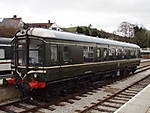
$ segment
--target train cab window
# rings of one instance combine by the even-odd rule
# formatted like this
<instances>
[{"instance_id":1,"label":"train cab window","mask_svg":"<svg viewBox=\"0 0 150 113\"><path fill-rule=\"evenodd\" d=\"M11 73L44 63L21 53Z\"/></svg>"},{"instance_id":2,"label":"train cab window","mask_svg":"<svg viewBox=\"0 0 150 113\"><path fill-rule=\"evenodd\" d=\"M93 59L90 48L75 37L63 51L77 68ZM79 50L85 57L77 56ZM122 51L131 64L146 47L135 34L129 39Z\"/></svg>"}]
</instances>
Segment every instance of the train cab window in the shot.
<instances>
[{"instance_id":1,"label":"train cab window","mask_svg":"<svg viewBox=\"0 0 150 113\"><path fill-rule=\"evenodd\" d=\"M5 57L5 50L4 49L0 49L0 59L4 59Z\"/></svg>"},{"instance_id":2,"label":"train cab window","mask_svg":"<svg viewBox=\"0 0 150 113\"><path fill-rule=\"evenodd\" d=\"M65 63L69 63L69 47L64 47L63 56L63 60Z\"/></svg>"},{"instance_id":3,"label":"train cab window","mask_svg":"<svg viewBox=\"0 0 150 113\"><path fill-rule=\"evenodd\" d=\"M40 40L30 39L29 50L29 64L32 65L40 65L44 63L44 55L43 57L44 53L44 46L43 41Z\"/></svg>"},{"instance_id":4,"label":"train cab window","mask_svg":"<svg viewBox=\"0 0 150 113\"><path fill-rule=\"evenodd\" d=\"M57 45L51 45L50 49L51 57L51 63L56 63L58 59L57 50Z\"/></svg>"},{"instance_id":5,"label":"train cab window","mask_svg":"<svg viewBox=\"0 0 150 113\"><path fill-rule=\"evenodd\" d=\"M84 62L92 62L94 58L94 47L83 47L83 54Z\"/></svg>"},{"instance_id":6,"label":"train cab window","mask_svg":"<svg viewBox=\"0 0 150 113\"><path fill-rule=\"evenodd\" d=\"M26 40L24 39L20 40L18 40L18 44L17 48L18 46L17 51L17 64L20 65L26 65L26 50L25 52L26 44Z\"/></svg>"},{"instance_id":7,"label":"train cab window","mask_svg":"<svg viewBox=\"0 0 150 113\"><path fill-rule=\"evenodd\" d=\"M30 63L34 64L35 63L39 63L38 56L39 58L38 51L34 51L30 50L29 53L29 59Z\"/></svg>"}]
</instances>

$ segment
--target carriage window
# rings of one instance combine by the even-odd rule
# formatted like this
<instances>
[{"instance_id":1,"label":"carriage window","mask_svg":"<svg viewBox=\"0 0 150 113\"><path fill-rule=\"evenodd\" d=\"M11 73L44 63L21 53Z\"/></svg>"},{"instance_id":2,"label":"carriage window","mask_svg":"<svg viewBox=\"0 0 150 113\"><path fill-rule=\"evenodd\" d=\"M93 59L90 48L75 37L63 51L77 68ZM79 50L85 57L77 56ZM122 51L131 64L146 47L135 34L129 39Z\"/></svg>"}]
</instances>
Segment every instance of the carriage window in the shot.
<instances>
[{"instance_id":1,"label":"carriage window","mask_svg":"<svg viewBox=\"0 0 150 113\"><path fill-rule=\"evenodd\" d=\"M115 48L109 48L109 56L108 60L113 60L114 59L116 55L116 51Z\"/></svg>"},{"instance_id":2,"label":"carriage window","mask_svg":"<svg viewBox=\"0 0 150 113\"><path fill-rule=\"evenodd\" d=\"M104 48L103 51L104 60L107 60L108 50L107 48Z\"/></svg>"},{"instance_id":3,"label":"carriage window","mask_svg":"<svg viewBox=\"0 0 150 113\"><path fill-rule=\"evenodd\" d=\"M83 50L83 54L84 60L85 62L89 62L93 61L94 57L94 48L92 47L84 47Z\"/></svg>"},{"instance_id":4,"label":"carriage window","mask_svg":"<svg viewBox=\"0 0 150 113\"><path fill-rule=\"evenodd\" d=\"M11 46L9 46L5 48L5 56L3 56L7 59L12 59L13 57L13 50ZM6 51L7 51L7 52L6 53Z\"/></svg>"},{"instance_id":5,"label":"carriage window","mask_svg":"<svg viewBox=\"0 0 150 113\"><path fill-rule=\"evenodd\" d=\"M129 56L128 50L126 49L124 49L123 52L123 58L128 58Z\"/></svg>"},{"instance_id":6,"label":"carriage window","mask_svg":"<svg viewBox=\"0 0 150 113\"><path fill-rule=\"evenodd\" d=\"M129 49L125 49L125 58L127 58L127 59L131 57L130 50Z\"/></svg>"},{"instance_id":7,"label":"carriage window","mask_svg":"<svg viewBox=\"0 0 150 113\"><path fill-rule=\"evenodd\" d=\"M0 49L0 59L4 59L5 57L5 53L4 49Z\"/></svg>"},{"instance_id":8,"label":"carriage window","mask_svg":"<svg viewBox=\"0 0 150 113\"><path fill-rule=\"evenodd\" d=\"M140 57L140 50L135 50L135 54L136 58Z\"/></svg>"},{"instance_id":9,"label":"carriage window","mask_svg":"<svg viewBox=\"0 0 150 113\"><path fill-rule=\"evenodd\" d=\"M30 50L29 53L29 59L30 63L35 64L35 63L39 63L39 58L38 60L39 56L39 55L38 51L34 51Z\"/></svg>"},{"instance_id":10,"label":"carriage window","mask_svg":"<svg viewBox=\"0 0 150 113\"><path fill-rule=\"evenodd\" d=\"M101 56L101 51L99 47L97 50L97 57L100 58Z\"/></svg>"},{"instance_id":11,"label":"carriage window","mask_svg":"<svg viewBox=\"0 0 150 113\"><path fill-rule=\"evenodd\" d=\"M64 62L68 62L69 60L69 48L68 47L64 47L63 58Z\"/></svg>"},{"instance_id":12,"label":"carriage window","mask_svg":"<svg viewBox=\"0 0 150 113\"><path fill-rule=\"evenodd\" d=\"M29 64L32 65L39 64L43 64L44 58L43 59L44 55L43 57L44 51L44 45L42 41L40 40L30 39L29 50Z\"/></svg>"},{"instance_id":13,"label":"carriage window","mask_svg":"<svg viewBox=\"0 0 150 113\"><path fill-rule=\"evenodd\" d=\"M26 56L25 51L21 50L18 50L18 64L21 65L26 65Z\"/></svg>"},{"instance_id":14,"label":"carriage window","mask_svg":"<svg viewBox=\"0 0 150 113\"><path fill-rule=\"evenodd\" d=\"M135 54L134 50L130 50L130 54L133 58Z\"/></svg>"},{"instance_id":15,"label":"carriage window","mask_svg":"<svg viewBox=\"0 0 150 113\"><path fill-rule=\"evenodd\" d=\"M131 57L130 50L127 50L127 58L130 58Z\"/></svg>"},{"instance_id":16,"label":"carriage window","mask_svg":"<svg viewBox=\"0 0 150 113\"><path fill-rule=\"evenodd\" d=\"M124 59L126 57L126 53L125 49L122 49L122 58Z\"/></svg>"},{"instance_id":17,"label":"carriage window","mask_svg":"<svg viewBox=\"0 0 150 113\"><path fill-rule=\"evenodd\" d=\"M88 47L84 47L83 50L83 54L84 58L88 58Z\"/></svg>"},{"instance_id":18,"label":"carriage window","mask_svg":"<svg viewBox=\"0 0 150 113\"><path fill-rule=\"evenodd\" d=\"M110 48L109 51L109 56L114 56L115 54L115 49L114 48Z\"/></svg>"},{"instance_id":19,"label":"carriage window","mask_svg":"<svg viewBox=\"0 0 150 113\"><path fill-rule=\"evenodd\" d=\"M116 53L117 59L121 59L122 55L122 50L120 49L116 49Z\"/></svg>"},{"instance_id":20,"label":"carriage window","mask_svg":"<svg viewBox=\"0 0 150 113\"><path fill-rule=\"evenodd\" d=\"M51 53L51 61L52 63L57 62L57 58L58 60L57 55L57 45L51 45L50 49Z\"/></svg>"},{"instance_id":21,"label":"carriage window","mask_svg":"<svg viewBox=\"0 0 150 113\"><path fill-rule=\"evenodd\" d=\"M17 59L18 63L17 61L18 65L26 65L26 50L25 52L26 44L26 40L24 39L20 39L22 40L18 40L18 42L17 55L18 55Z\"/></svg>"}]
</instances>

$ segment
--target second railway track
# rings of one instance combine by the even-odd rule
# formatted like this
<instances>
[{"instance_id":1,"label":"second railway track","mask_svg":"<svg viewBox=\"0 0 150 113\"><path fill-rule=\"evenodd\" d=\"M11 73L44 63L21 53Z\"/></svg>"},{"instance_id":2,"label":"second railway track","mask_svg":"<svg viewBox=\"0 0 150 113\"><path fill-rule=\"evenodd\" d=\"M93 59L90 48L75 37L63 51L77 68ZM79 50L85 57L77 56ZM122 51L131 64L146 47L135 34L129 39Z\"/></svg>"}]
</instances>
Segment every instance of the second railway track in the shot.
<instances>
[{"instance_id":1,"label":"second railway track","mask_svg":"<svg viewBox=\"0 0 150 113\"><path fill-rule=\"evenodd\" d=\"M82 113L88 113L86 112L94 113L105 112L112 113L114 112L119 108L133 97L143 89L150 83L150 75L148 76L147 76L135 82L129 86L125 87L126 88L119 90L121 91L118 91L112 95L110 95L103 100L98 101L100 102L95 103L94 102L92 106L85 106L85 109L80 111L80 110L77 112Z\"/></svg>"}]
</instances>

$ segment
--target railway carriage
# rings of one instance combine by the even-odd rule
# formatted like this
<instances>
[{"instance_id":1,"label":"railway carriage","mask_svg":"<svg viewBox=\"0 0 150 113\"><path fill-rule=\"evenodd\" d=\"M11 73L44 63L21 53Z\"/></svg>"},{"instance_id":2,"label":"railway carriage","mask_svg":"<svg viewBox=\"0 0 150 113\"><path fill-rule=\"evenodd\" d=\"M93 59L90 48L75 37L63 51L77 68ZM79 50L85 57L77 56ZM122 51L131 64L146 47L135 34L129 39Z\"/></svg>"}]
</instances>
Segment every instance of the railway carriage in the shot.
<instances>
[{"instance_id":1,"label":"railway carriage","mask_svg":"<svg viewBox=\"0 0 150 113\"><path fill-rule=\"evenodd\" d=\"M0 75L6 74L10 74L11 72L11 61L13 57L12 52L11 43L12 39L10 38L0 37Z\"/></svg>"},{"instance_id":2,"label":"railway carriage","mask_svg":"<svg viewBox=\"0 0 150 113\"><path fill-rule=\"evenodd\" d=\"M45 88L49 86L54 87L59 87L65 85L75 84L84 82L92 81L106 77L111 76L115 77L135 71L140 62L139 55L140 57L140 47L134 44L122 42L99 38L82 35L71 33L50 30L46 29L38 28L29 28L31 29L21 31L15 35L14 39L12 43L14 47L14 63L12 67L14 71L15 78L14 83L22 89L32 90L33 89Z\"/></svg>"},{"instance_id":3,"label":"railway carriage","mask_svg":"<svg viewBox=\"0 0 150 113\"><path fill-rule=\"evenodd\" d=\"M148 58L149 60L150 56L150 51L148 50L141 50L141 58Z\"/></svg>"}]
</instances>

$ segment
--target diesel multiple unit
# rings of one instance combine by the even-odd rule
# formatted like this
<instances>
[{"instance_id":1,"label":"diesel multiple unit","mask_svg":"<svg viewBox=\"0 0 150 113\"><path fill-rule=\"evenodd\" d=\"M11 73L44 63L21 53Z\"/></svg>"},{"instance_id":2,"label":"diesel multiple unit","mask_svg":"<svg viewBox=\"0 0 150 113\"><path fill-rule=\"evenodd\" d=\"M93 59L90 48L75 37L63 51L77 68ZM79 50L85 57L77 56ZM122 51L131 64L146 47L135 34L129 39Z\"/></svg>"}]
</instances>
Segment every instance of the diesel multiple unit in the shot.
<instances>
[{"instance_id":1,"label":"diesel multiple unit","mask_svg":"<svg viewBox=\"0 0 150 113\"><path fill-rule=\"evenodd\" d=\"M10 74L11 72L11 61L13 57L12 52L11 44L10 44L12 40L11 38L0 37L0 75L6 74Z\"/></svg>"},{"instance_id":2,"label":"diesel multiple unit","mask_svg":"<svg viewBox=\"0 0 150 113\"><path fill-rule=\"evenodd\" d=\"M29 28L31 29L21 31L16 34L12 42L12 46L14 47L13 54L14 52L14 58L12 66L13 73L15 78L10 82L22 88L30 90L33 89L45 88L49 85L53 86L68 83L71 81L75 84L79 81L91 81L98 78L102 78L110 76L114 77L123 75L135 71L140 62L139 55L140 57L140 47L134 44L117 41L82 35L74 33L70 33L50 30L46 29L38 28Z\"/></svg>"}]
</instances>

